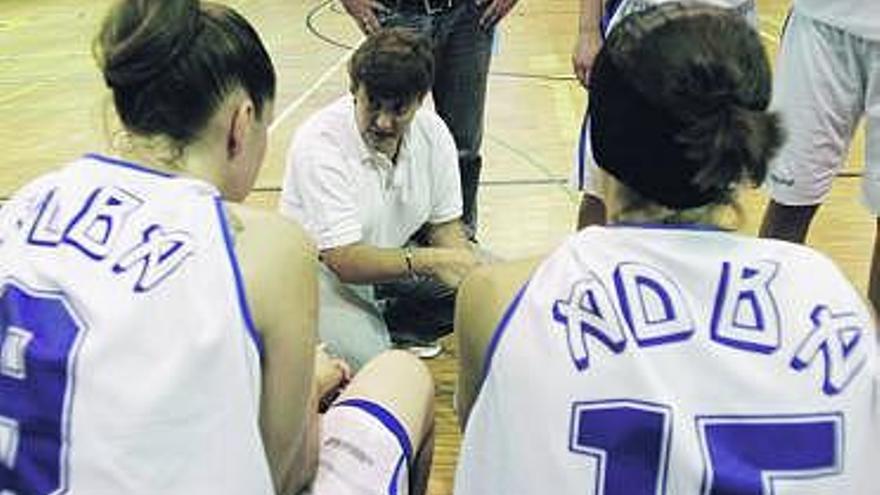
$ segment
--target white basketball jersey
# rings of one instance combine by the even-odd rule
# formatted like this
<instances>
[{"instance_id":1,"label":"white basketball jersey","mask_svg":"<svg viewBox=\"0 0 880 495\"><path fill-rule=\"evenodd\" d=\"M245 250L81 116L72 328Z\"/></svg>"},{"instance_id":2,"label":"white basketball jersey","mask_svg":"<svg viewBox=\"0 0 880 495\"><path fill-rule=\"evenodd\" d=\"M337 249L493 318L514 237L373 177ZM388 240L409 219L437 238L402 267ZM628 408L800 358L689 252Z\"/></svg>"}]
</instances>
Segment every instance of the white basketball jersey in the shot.
<instances>
[{"instance_id":1,"label":"white basketball jersey","mask_svg":"<svg viewBox=\"0 0 880 495\"><path fill-rule=\"evenodd\" d=\"M505 315L487 352L485 380L466 427L456 479L456 495L512 494L535 495L685 495L708 494L747 495L867 495L880 493L877 472L880 461L880 396L875 328L870 313L852 286L827 259L808 248L779 241L748 238L735 234L677 228L620 226L588 228L572 237L540 266Z\"/></svg>"},{"instance_id":2,"label":"white basketball jersey","mask_svg":"<svg viewBox=\"0 0 880 495\"><path fill-rule=\"evenodd\" d=\"M205 182L163 175L135 165L95 155L89 155L24 187L0 212L0 465L0 491L3 495L268 494L274 493L258 425L261 376L258 337L251 322L218 190Z\"/></svg>"}]
</instances>

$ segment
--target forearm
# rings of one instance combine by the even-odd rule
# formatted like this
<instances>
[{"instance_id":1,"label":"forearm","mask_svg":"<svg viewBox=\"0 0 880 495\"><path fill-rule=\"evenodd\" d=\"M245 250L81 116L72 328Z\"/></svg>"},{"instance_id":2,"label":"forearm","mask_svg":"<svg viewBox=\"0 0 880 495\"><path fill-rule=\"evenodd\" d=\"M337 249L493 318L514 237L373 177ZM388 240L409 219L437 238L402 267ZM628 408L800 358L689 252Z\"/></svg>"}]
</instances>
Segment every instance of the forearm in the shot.
<instances>
[{"instance_id":1,"label":"forearm","mask_svg":"<svg viewBox=\"0 0 880 495\"><path fill-rule=\"evenodd\" d=\"M599 36L600 22L602 12L602 0L581 0L580 4L579 25L579 36Z\"/></svg>"},{"instance_id":2,"label":"forearm","mask_svg":"<svg viewBox=\"0 0 880 495\"><path fill-rule=\"evenodd\" d=\"M409 273L406 256L406 251L402 248L381 248L364 244L353 244L325 250L321 252L321 259L330 269L334 271L341 281L348 283L375 283L407 277Z\"/></svg>"},{"instance_id":3,"label":"forearm","mask_svg":"<svg viewBox=\"0 0 880 495\"><path fill-rule=\"evenodd\" d=\"M442 249L426 248L383 248L362 244L354 244L346 246L324 250L321 254L322 261L337 274L342 282L358 284L376 283L408 277L414 274L429 275L434 275L438 266L442 263Z\"/></svg>"}]
</instances>

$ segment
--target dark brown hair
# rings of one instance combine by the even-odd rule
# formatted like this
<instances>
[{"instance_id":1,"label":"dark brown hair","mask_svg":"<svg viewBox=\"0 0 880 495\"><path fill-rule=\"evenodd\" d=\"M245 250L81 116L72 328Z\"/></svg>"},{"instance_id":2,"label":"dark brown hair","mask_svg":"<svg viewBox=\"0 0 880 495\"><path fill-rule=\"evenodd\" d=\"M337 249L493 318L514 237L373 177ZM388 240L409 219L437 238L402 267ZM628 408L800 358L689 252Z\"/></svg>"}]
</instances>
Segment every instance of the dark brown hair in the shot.
<instances>
[{"instance_id":1,"label":"dark brown hair","mask_svg":"<svg viewBox=\"0 0 880 495\"><path fill-rule=\"evenodd\" d=\"M614 28L598 56L591 75L591 99L592 137L598 164L641 195L673 208L687 208L712 203L730 203L736 185L746 181L758 186L764 179L769 161L784 139L778 115L767 110L771 95L771 73L767 58L757 33L737 13L701 3L666 3L626 17Z\"/></svg>"},{"instance_id":2,"label":"dark brown hair","mask_svg":"<svg viewBox=\"0 0 880 495\"><path fill-rule=\"evenodd\" d=\"M433 83L435 65L431 44L426 38L407 28L384 28L373 33L356 49L349 62L350 89L353 93L357 91L360 85L364 86L370 98L389 99L406 102L425 95Z\"/></svg>"},{"instance_id":3,"label":"dark brown hair","mask_svg":"<svg viewBox=\"0 0 880 495\"><path fill-rule=\"evenodd\" d=\"M227 6L195 0L119 0L106 17L95 43L95 53L106 83L112 90L116 110L125 127L138 134L170 136L178 145L186 145L198 134L230 91L241 87L253 101L259 117L268 101L275 97L275 72L268 54L255 30L240 14Z\"/></svg>"}]
</instances>

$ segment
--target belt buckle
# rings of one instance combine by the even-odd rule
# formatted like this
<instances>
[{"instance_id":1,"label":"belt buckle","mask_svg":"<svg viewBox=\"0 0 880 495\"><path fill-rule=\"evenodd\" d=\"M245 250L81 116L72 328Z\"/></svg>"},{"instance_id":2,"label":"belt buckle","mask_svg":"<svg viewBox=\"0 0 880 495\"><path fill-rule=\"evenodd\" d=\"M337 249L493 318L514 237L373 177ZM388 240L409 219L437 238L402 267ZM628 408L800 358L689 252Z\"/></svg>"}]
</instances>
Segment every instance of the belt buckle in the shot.
<instances>
[{"instance_id":1,"label":"belt buckle","mask_svg":"<svg viewBox=\"0 0 880 495\"><path fill-rule=\"evenodd\" d=\"M423 0L425 11L428 15L434 15L444 11L452 8L453 4L453 0L441 0L436 8L431 0Z\"/></svg>"}]
</instances>

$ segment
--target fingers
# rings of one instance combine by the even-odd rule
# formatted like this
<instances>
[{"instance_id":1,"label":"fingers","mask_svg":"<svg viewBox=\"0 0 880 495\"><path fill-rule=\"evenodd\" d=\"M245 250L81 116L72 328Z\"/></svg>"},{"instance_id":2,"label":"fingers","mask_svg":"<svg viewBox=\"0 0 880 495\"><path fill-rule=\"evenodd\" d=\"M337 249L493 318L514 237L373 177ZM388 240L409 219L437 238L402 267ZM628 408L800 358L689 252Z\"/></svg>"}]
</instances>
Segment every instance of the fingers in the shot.
<instances>
[{"instance_id":1,"label":"fingers","mask_svg":"<svg viewBox=\"0 0 880 495\"><path fill-rule=\"evenodd\" d=\"M384 4L376 0L372 0L367 2L371 11L378 12L387 13L392 12L390 8Z\"/></svg>"},{"instance_id":2,"label":"fingers","mask_svg":"<svg viewBox=\"0 0 880 495\"><path fill-rule=\"evenodd\" d=\"M573 71L580 83L584 88L588 88L590 68L590 66L579 62L576 59L573 64Z\"/></svg>"},{"instance_id":3,"label":"fingers","mask_svg":"<svg viewBox=\"0 0 880 495\"><path fill-rule=\"evenodd\" d=\"M385 5L377 0L342 0L344 8L355 21L362 32L367 35L371 34L380 28L380 24L376 12L386 13L391 10Z\"/></svg>"},{"instance_id":4,"label":"fingers","mask_svg":"<svg viewBox=\"0 0 880 495\"><path fill-rule=\"evenodd\" d=\"M373 11L369 11L365 13L359 21L359 24L363 32L368 35L378 30L381 26L378 19Z\"/></svg>"},{"instance_id":5,"label":"fingers","mask_svg":"<svg viewBox=\"0 0 880 495\"><path fill-rule=\"evenodd\" d=\"M518 0L477 0L477 5L482 5L488 2L491 2L481 17L480 24L483 29L490 29L504 18L512 9Z\"/></svg>"},{"instance_id":6,"label":"fingers","mask_svg":"<svg viewBox=\"0 0 880 495\"><path fill-rule=\"evenodd\" d=\"M484 11L480 19L480 26L484 29L490 29L498 22L503 15L499 4L503 3L503 0L478 0L478 5L483 5L488 2L489 4Z\"/></svg>"}]
</instances>

